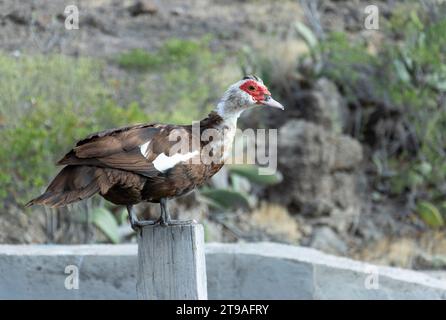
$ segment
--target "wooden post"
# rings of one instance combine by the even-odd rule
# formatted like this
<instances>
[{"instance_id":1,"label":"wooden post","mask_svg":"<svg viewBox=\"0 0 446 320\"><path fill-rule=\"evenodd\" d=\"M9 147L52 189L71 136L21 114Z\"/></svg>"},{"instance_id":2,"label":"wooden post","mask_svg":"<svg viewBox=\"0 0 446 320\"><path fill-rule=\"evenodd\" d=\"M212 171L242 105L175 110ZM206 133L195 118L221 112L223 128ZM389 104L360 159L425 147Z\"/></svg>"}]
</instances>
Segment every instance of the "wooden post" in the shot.
<instances>
[{"instance_id":1,"label":"wooden post","mask_svg":"<svg viewBox=\"0 0 446 320\"><path fill-rule=\"evenodd\" d=\"M203 226L199 224L193 224L189 225L181 225L164 227L159 225L143 227L138 238L138 263L137 286L137 295L138 299L148 300L165 300L170 299L203 300L207 299L207 287L204 245L204 235Z\"/></svg>"}]
</instances>

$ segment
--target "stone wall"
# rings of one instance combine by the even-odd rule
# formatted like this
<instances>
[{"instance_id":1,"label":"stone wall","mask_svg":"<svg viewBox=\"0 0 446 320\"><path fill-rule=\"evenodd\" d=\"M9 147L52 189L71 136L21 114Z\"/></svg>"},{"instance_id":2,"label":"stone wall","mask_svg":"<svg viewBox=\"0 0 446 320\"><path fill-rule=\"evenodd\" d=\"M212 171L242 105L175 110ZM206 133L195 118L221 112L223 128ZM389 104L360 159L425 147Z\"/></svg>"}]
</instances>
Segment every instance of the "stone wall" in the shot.
<instances>
[{"instance_id":1,"label":"stone wall","mask_svg":"<svg viewBox=\"0 0 446 320\"><path fill-rule=\"evenodd\" d=\"M208 293L210 299L442 299L446 298L446 282L431 277L420 272L387 267L381 267L325 254L313 249L270 243L254 243L232 244L211 243L206 246ZM0 245L0 299L136 299L136 245L78 245L74 246L12 245ZM79 272L79 289L67 290L64 285L68 274L64 272L69 265L77 265Z\"/></svg>"}]
</instances>

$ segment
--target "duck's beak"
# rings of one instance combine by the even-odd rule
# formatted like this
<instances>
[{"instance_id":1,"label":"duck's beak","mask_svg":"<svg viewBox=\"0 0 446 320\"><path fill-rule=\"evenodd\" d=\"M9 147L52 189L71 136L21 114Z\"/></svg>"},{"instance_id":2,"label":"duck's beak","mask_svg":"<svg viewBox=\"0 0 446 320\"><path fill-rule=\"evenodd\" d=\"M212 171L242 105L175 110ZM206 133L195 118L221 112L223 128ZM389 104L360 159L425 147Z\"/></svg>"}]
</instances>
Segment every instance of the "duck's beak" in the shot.
<instances>
[{"instance_id":1,"label":"duck's beak","mask_svg":"<svg viewBox=\"0 0 446 320\"><path fill-rule=\"evenodd\" d=\"M272 98L271 96L267 95L264 100L263 99L260 103L266 106L267 106L284 110L284 106Z\"/></svg>"}]
</instances>

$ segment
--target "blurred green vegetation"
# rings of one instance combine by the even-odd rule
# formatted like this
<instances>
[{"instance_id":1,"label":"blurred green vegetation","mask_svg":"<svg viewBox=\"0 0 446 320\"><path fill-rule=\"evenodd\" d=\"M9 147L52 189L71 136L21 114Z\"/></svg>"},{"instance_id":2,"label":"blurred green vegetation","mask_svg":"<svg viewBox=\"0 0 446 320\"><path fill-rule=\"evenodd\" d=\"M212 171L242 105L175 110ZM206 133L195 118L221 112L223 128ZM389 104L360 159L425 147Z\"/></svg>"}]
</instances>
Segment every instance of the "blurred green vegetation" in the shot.
<instances>
[{"instance_id":1,"label":"blurred green vegetation","mask_svg":"<svg viewBox=\"0 0 446 320\"><path fill-rule=\"evenodd\" d=\"M209 43L211 37L205 37L199 40L184 40L175 38L167 40L157 52L150 52L137 48L121 54L116 58L116 62L123 68L139 70L139 71L160 69L163 68L170 68L174 66L196 66L204 61L205 63L209 63L213 55L206 47Z\"/></svg>"},{"instance_id":2,"label":"blurred green vegetation","mask_svg":"<svg viewBox=\"0 0 446 320\"><path fill-rule=\"evenodd\" d=\"M257 165L243 164L232 165L227 165L229 179L230 181L228 188L212 188L204 187L200 192L210 206L223 211L235 210L240 207L247 208L254 207L257 198L251 195L253 185L268 186L278 184L283 180L280 171L270 175L261 175Z\"/></svg>"},{"instance_id":3,"label":"blurred green vegetation","mask_svg":"<svg viewBox=\"0 0 446 320\"><path fill-rule=\"evenodd\" d=\"M346 99L349 113L344 131L358 139L366 146L375 167L374 185L376 190L391 197L404 197L409 206L430 226L439 226L444 224L438 212L446 216L446 32L445 6L436 7L435 11L423 10L417 3L395 10L389 19L380 18L380 30L367 38L343 32L329 32L321 40L307 27L301 23L296 23L296 32L307 46L308 54L297 57L297 67L286 77L299 79L301 88L311 87L318 78L325 77L333 81ZM271 70L280 69L271 63L281 62L261 55L255 58L245 59L244 63L255 64L244 68L256 70L265 79L272 81L271 86L286 95L297 87L282 88L287 85L271 76Z\"/></svg>"},{"instance_id":4,"label":"blurred green vegetation","mask_svg":"<svg viewBox=\"0 0 446 320\"><path fill-rule=\"evenodd\" d=\"M103 125L114 121L113 117L118 112L126 112L113 104L109 99L109 93L100 78L100 65L86 59L74 59L61 56L41 56L14 58L0 55L0 67L3 72L0 75L0 108L1 125L0 138L3 142L0 146L0 160L2 164L0 174L0 198L22 202L30 190L34 194L46 184L50 174L54 173L54 162L73 144L74 140L100 129ZM107 115L106 119L97 116L95 106L107 107L110 112L100 112Z\"/></svg>"},{"instance_id":5,"label":"blurred green vegetation","mask_svg":"<svg viewBox=\"0 0 446 320\"><path fill-rule=\"evenodd\" d=\"M146 122L190 123L203 117L213 106L230 81L234 80L234 71L228 76L225 53L217 54L211 51L211 36L196 40L169 39L158 49L151 52L141 49L134 49L105 60L71 57L60 55L14 57L0 53L0 162L0 201L4 204L22 204L42 191L57 170L53 163L72 147L74 142L93 132L127 124ZM296 31L308 46L308 54L297 57L297 69L277 68L274 63L284 63L282 57L268 56L262 51L247 50L240 60L241 67L262 77L275 94L282 92L290 97L296 88L294 82L286 79L300 79L303 90L309 87L319 78L325 77L333 81L346 99L350 115L344 131L358 139L366 146L375 169L374 186L378 192L393 197L403 196L428 226L443 227L446 214L446 19L441 11L435 15L413 6L394 11L389 19L381 18L381 36L373 40L340 32L327 33L325 38L319 39L304 24L296 23ZM205 190L204 195L221 207L229 206L235 198L250 204L236 183L240 177L259 183L250 171L232 169L230 190ZM111 77L107 71L108 63L118 69L118 76ZM273 76L273 70L285 70L293 75ZM110 225L109 219L97 218L104 225ZM115 242L117 236L110 236Z\"/></svg>"},{"instance_id":6,"label":"blurred green vegetation","mask_svg":"<svg viewBox=\"0 0 446 320\"><path fill-rule=\"evenodd\" d=\"M433 225L432 220L437 221L437 225L443 225L443 220L437 217L445 199L446 167L446 106L445 102L446 78L446 18L435 20L425 13L411 9L410 11L399 11L385 24L388 34L382 41L377 52L370 52L366 43L352 42L343 34L332 34L320 48L327 62L321 69L320 74L334 80L345 94L350 105L355 109L364 108L369 109L356 111L360 116L361 121L351 133L374 149L372 155L380 177L378 181L390 194L397 195L406 194L409 200L413 197L419 204L414 208L428 225ZM426 200L431 202L430 210L426 210Z\"/></svg>"},{"instance_id":7,"label":"blurred green vegetation","mask_svg":"<svg viewBox=\"0 0 446 320\"><path fill-rule=\"evenodd\" d=\"M80 139L93 132L124 125L145 122L161 122L186 123L203 118L218 98L226 84L217 70L221 70L222 56L212 54L209 45L209 37L201 40L193 41L173 39L167 41L157 52L147 53L139 49L124 53L112 61L117 64L124 70L119 78L110 78L105 71L107 61L87 58L75 58L61 55L13 57L5 54L0 54L0 135L2 142L0 146L0 200L5 206L9 203L20 205L43 190L57 170L54 163ZM123 103L116 98L126 90L125 85L136 78L137 82L135 88L136 94L126 98Z\"/></svg>"},{"instance_id":8,"label":"blurred green vegetation","mask_svg":"<svg viewBox=\"0 0 446 320\"><path fill-rule=\"evenodd\" d=\"M137 81L132 84L130 89L153 118L160 122L183 123L189 123L193 120L199 120L213 108L213 104L227 87L227 80L223 71L225 53L213 53L210 49L211 37L207 36L197 40L183 40L174 38L166 41L156 52L147 52L141 49L137 49L123 53L113 60L123 69L130 71L133 78Z\"/></svg>"}]
</instances>

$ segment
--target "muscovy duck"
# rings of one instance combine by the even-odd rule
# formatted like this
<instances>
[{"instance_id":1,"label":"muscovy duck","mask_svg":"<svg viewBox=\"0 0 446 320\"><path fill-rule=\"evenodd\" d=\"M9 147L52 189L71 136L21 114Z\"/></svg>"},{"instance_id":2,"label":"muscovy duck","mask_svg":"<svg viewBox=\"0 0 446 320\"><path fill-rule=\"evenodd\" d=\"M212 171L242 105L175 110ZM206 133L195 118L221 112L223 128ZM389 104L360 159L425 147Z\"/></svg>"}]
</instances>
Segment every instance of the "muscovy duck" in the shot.
<instances>
[{"instance_id":1,"label":"muscovy duck","mask_svg":"<svg viewBox=\"0 0 446 320\"><path fill-rule=\"evenodd\" d=\"M285 109L280 103L274 100L261 79L255 76L247 76L229 87L215 109L195 126L199 130L194 130L194 125L148 124L142 124L107 130L93 134L79 141L57 164L65 166L53 180L42 195L28 202L25 206L42 205L53 207L64 206L90 197L98 193L107 200L118 205L126 205L131 226L135 230L145 225L160 224L164 225L187 224L191 221L172 220L166 205L166 200L183 195L202 185L222 167L232 145L236 129L237 119L243 111L255 106L264 106ZM157 221L139 221L134 213L133 206L142 201L160 203L161 215ZM187 148L177 148L181 141L186 142Z\"/></svg>"}]
</instances>

